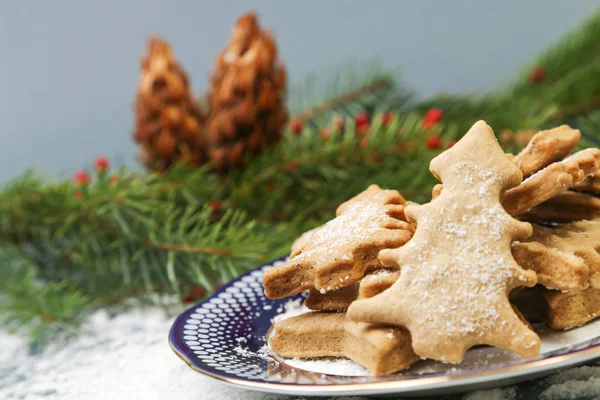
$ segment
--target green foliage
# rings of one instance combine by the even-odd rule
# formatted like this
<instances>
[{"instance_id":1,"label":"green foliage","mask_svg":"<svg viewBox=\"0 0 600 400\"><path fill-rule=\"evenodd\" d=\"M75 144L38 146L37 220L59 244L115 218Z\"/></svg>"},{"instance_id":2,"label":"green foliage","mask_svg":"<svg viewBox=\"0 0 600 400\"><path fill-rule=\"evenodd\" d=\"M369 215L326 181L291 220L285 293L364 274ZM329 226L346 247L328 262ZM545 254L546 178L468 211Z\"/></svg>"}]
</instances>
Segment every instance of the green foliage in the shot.
<instances>
[{"instance_id":1,"label":"green foliage","mask_svg":"<svg viewBox=\"0 0 600 400\"><path fill-rule=\"evenodd\" d=\"M595 111L586 115L579 117L577 121L577 125L581 128L583 132L582 137L580 144L581 147L600 147L600 111Z\"/></svg>"},{"instance_id":2,"label":"green foliage","mask_svg":"<svg viewBox=\"0 0 600 400\"><path fill-rule=\"evenodd\" d=\"M525 66L515 81L514 85L507 90L509 96L516 98L528 97L533 101L543 102L547 104L554 104L562 108L576 105L586 101L600 94L600 82L597 78L600 72L600 29L600 10L587 19L584 24L568 34L551 47L538 56L534 61ZM542 67L546 72L545 79L538 84L532 84L530 80L530 73L534 67Z\"/></svg>"},{"instance_id":3,"label":"green foliage","mask_svg":"<svg viewBox=\"0 0 600 400\"><path fill-rule=\"evenodd\" d=\"M353 63L348 63L342 67L337 69L334 74L309 75L302 84L292 88L289 103L289 107L295 118L301 120L308 126L312 128L323 127L333 122L337 118L352 118L361 112L365 112L369 115L391 110L397 110L409 103L412 99L412 90L402 86L398 85L393 73L382 68L379 61L374 60L364 65L357 65Z\"/></svg>"},{"instance_id":4,"label":"green foliage","mask_svg":"<svg viewBox=\"0 0 600 400\"><path fill-rule=\"evenodd\" d=\"M21 285L27 290L29 282L43 282L44 296L64 294L66 303L42 312L37 301L31 301L27 295L10 297L5 310L13 309L18 315L19 326L27 324L38 333L44 325L62 326L59 321L75 324L84 310L120 302L130 296L167 293L184 297L196 285L208 293L221 283L248 269L285 254L293 240L303 232L331 218L338 204L362 191L372 182L384 187L401 188L408 198L422 201L429 198L434 179L422 169L436 152L426 150L421 118L418 114L407 114L383 123L381 115L375 115L368 130L358 132L351 117L343 130L335 130L327 140L320 135L320 130L308 128L300 136L288 132L280 145L263 153L244 169L222 179L210 173L208 168L190 169L179 165L162 175L153 174L141 175L121 170L114 183L104 172L96 174L91 184L80 185L70 182L49 183L29 173L6 186L0 193L0 251L15 249L29 261L26 269L11 260L7 261L21 278L12 280L16 286L1 288L6 293ZM437 128L444 147L459 133L441 124Z\"/></svg>"},{"instance_id":5,"label":"green foliage","mask_svg":"<svg viewBox=\"0 0 600 400\"><path fill-rule=\"evenodd\" d=\"M27 326L33 344L42 344L53 336L59 329L75 333L82 316L82 311L88 307L88 300L82 292L72 287L67 282L44 282L36 278L36 270L23 255L12 249L4 248L0 256L3 267L0 271L0 291L3 300L0 304L0 320L3 326L13 331L17 331L20 327Z\"/></svg>"},{"instance_id":6,"label":"green foliage","mask_svg":"<svg viewBox=\"0 0 600 400\"><path fill-rule=\"evenodd\" d=\"M427 109L435 107L443 110L445 120L450 121L460 129L463 133L478 120L484 120L494 128L496 135L507 129L513 131L541 128L557 110L557 106L548 106L544 107L533 104L528 98L512 98L508 96L492 94L480 95L441 95L419 104L418 110L424 113Z\"/></svg>"},{"instance_id":7,"label":"green foliage","mask_svg":"<svg viewBox=\"0 0 600 400\"><path fill-rule=\"evenodd\" d=\"M561 40L525 66L513 82L501 86L496 90L483 94L447 94L428 99L418 104L417 109L421 112L433 107L442 108L445 119L457 125L460 130L464 131L480 118L486 120L498 133L505 129L520 130L555 126L565 122L573 124L572 117L583 115L600 107L600 40L600 10L593 15L580 27L567 35ZM536 83L530 78L534 68L542 68L545 72L545 78ZM598 134L590 131L589 134Z\"/></svg>"}]
</instances>

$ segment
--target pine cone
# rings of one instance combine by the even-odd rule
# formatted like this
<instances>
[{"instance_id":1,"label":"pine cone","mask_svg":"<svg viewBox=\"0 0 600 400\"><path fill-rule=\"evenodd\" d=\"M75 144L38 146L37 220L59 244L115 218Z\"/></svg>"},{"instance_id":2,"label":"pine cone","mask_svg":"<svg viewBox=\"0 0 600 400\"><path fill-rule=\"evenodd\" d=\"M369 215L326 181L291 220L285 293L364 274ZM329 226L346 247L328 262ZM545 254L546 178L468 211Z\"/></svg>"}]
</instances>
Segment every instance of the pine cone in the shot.
<instances>
[{"instance_id":1,"label":"pine cone","mask_svg":"<svg viewBox=\"0 0 600 400\"><path fill-rule=\"evenodd\" d=\"M149 43L149 52L141 63L141 74L137 96L134 105L136 121L134 140L139 144L141 151L140 161L150 169L162 172L178 161L188 162L192 165L200 165L207 161L204 127L205 120L200 105L192 95L187 75L175 59L169 44L158 38L150 38Z\"/></svg>"},{"instance_id":2,"label":"pine cone","mask_svg":"<svg viewBox=\"0 0 600 400\"><path fill-rule=\"evenodd\" d=\"M211 111L208 128L209 157L218 170L225 171L235 167L243 166L248 156L259 152L264 148L280 141L283 128L289 116L284 103L286 88L286 70L277 59L277 49L272 35L268 32L260 29L255 13L246 13L237 22L229 42L217 57L211 80L212 87L207 96Z\"/></svg>"}]
</instances>

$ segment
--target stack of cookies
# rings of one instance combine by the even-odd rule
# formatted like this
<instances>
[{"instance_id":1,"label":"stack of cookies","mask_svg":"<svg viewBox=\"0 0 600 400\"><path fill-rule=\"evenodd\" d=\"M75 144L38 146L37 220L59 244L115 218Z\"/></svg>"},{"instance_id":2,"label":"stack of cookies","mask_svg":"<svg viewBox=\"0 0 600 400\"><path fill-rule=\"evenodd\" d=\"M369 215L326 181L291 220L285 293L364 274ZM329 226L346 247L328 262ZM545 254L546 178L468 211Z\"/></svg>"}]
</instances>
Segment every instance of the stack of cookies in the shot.
<instances>
[{"instance_id":1,"label":"stack of cookies","mask_svg":"<svg viewBox=\"0 0 600 400\"><path fill-rule=\"evenodd\" d=\"M384 190L374 185L338 207L335 218L324 225L305 233L293 244L290 260L267 271L263 279L266 297L278 299L309 290L305 304L312 312L278 321L269 343L274 352L285 358L346 357L362 365L376 375L387 375L406 368L424 358L458 364L471 346L492 345L527 357L539 354L540 339L527 320L543 319L554 329L568 329L594 319L600 312L600 258L596 250L600 247L600 201L593 194L600 194L600 179L593 176L600 166L600 149L586 149L573 153L580 139L580 131L563 126L536 134L524 150L515 156L503 152L488 124L479 120L458 143L432 160L429 169L441 183L434 188L431 202L421 205L408 202L396 190Z\"/></svg>"}]
</instances>

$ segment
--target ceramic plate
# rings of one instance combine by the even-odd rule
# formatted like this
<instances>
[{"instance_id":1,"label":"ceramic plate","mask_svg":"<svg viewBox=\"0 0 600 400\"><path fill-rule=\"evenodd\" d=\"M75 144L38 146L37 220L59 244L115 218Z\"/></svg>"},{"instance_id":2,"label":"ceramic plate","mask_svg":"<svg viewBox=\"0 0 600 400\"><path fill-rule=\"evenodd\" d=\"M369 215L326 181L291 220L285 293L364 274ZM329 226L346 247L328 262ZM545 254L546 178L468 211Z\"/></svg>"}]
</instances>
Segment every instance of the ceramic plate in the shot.
<instances>
[{"instance_id":1,"label":"ceramic plate","mask_svg":"<svg viewBox=\"0 0 600 400\"><path fill-rule=\"evenodd\" d=\"M304 298L303 294L276 301L267 299L263 294L262 277L264 271L286 260L282 259L251 271L226 284L210 297L179 315L172 326L169 339L172 349L193 370L225 382L249 389L293 395L420 395L449 393L501 386L553 373L556 369L580 364L600 356L600 320L569 331L551 331L542 324L533 326L542 339L542 350L540 356L525 359L499 349L481 346L470 349L461 365L453 366L431 361L420 361L407 370L391 376L383 377L369 376L364 369L346 360L324 359L310 361L284 360L270 353L265 340L274 318L300 306Z\"/></svg>"}]
</instances>

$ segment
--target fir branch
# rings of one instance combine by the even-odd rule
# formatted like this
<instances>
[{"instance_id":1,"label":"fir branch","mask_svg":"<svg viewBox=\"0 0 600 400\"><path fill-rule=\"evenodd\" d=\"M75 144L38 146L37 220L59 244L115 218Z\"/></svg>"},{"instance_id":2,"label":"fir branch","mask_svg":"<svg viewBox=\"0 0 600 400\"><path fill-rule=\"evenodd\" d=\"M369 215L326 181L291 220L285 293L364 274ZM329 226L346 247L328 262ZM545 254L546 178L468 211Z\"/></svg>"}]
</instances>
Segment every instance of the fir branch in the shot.
<instances>
[{"instance_id":1,"label":"fir branch","mask_svg":"<svg viewBox=\"0 0 600 400\"><path fill-rule=\"evenodd\" d=\"M209 292L220 282L229 279L242 271L271 256L265 235L274 229L247 220L242 212L231 210L216 216L203 199L172 195L160 196L164 191L163 185L170 186L173 181L168 178L161 180L153 176L144 177L123 175L116 186L107 185L100 179L89 187L75 187L67 183L53 185L36 183L23 189L25 178L8 187L7 193L0 194L0 239L23 249L39 266L40 277L53 282L68 281L92 299L135 289L143 285L151 293L158 285L162 288L179 286L178 292L193 284L200 284ZM175 268L169 273L169 258L176 259ZM77 191L84 192L81 198L74 196ZM174 280L185 282L174 286ZM29 195L33 189L37 196ZM19 224L11 223L18 218Z\"/></svg>"},{"instance_id":2,"label":"fir branch","mask_svg":"<svg viewBox=\"0 0 600 400\"><path fill-rule=\"evenodd\" d=\"M23 328L28 328L32 344L42 344L50 339L57 333L61 331L76 332L89 301L82 293L65 282L44 282L37 279L35 269L31 263L14 249L5 247L0 250L0 259L4 266L0 271L0 314L3 326L15 332Z\"/></svg>"},{"instance_id":3,"label":"fir branch","mask_svg":"<svg viewBox=\"0 0 600 400\"><path fill-rule=\"evenodd\" d=\"M167 251L184 252L189 252L199 254L206 254L222 256L231 256L231 250L227 249L204 247L192 246L181 244L176 244L164 242L157 242L147 237L142 236L137 239L141 245L147 246L160 249ZM99 228L121 239L125 238L127 235L116 227L108 225L91 217L87 217L86 221L90 224Z\"/></svg>"},{"instance_id":4,"label":"fir branch","mask_svg":"<svg viewBox=\"0 0 600 400\"><path fill-rule=\"evenodd\" d=\"M381 90L391 89L394 85L393 80L389 77L383 77L379 78L376 78L372 81L357 87L336 97L326 100L322 103L311 107L295 115L294 118L301 120L313 119L317 116L330 112L349 103L356 102L362 97Z\"/></svg>"},{"instance_id":5,"label":"fir branch","mask_svg":"<svg viewBox=\"0 0 600 400\"><path fill-rule=\"evenodd\" d=\"M427 134L423 133L420 115L397 116L389 125L383 125L381 115L376 115L368 131L359 134L350 120L345 131L334 132L330 138L322 139L317 130L306 129L300 137L289 135L276 150L265 152L242 171L233 175L228 183L230 192L226 196L231 206L244 208L253 218L266 219L273 218L273 222L287 218L314 219L321 221L331 215L331 211L340 203L363 190L368 183L382 183L420 199L428 197L434 181L427 168L429 160L436 152L426 150ZM456 136L457 130L440 124L438 132L445 147Z\"/></svg>"},{"instance_id":6,"label":"fir branch","mask_svg":"<svg viewBox=\"0 0 600 400\"><path fill-rule=\"evenodd\" d=\"M355 63L348 63L329 74L323 74L318 78L314 75L309 75L304 82L291 90L288 102L293 118L304 121L309 126L313 128L322 127L332 122L334 117L351 119L360 112L365 112L370 115L383 111L398 110L412 100L413 92L405 87L398 85L393 72L384 70L377 59L358 67Z\"/></svg>"},{"instance_id":7,"label":"fir branch","mask_svg":"<svg viewBox=\"0 0 600 400\"><path fill-rule=\"evenodd\" d=\"M580 144L580 148L591 147L600 147L600 111L596 111L579 117L577 121L577 125L581 128L582 132L582 138Z\"/></svg>"},{"instance_id":8,"label":"fir branch","mask_svg":"<svg viewBox=\"0 0 600 400\"><path fill-rule=\"evenodd\" d=\"M527 64L513 82L501 85L498 89L484 94L450 95L440 95L417 104L417 110L424 112L430 108L437 107L443 110L445 120L454 124L464 131L476 120L483 119L491 125L497 134L506 129L514 131L550 127L567 121L582 114L590 112L600 107L600 82L597 78L600 73L600 43L597 39L600 35L600 10L582 25L543 52L532 62ZM536 67L545 69L545 78L538 82L532 81L531 72Z\"/></svg>"},{"instance_id":9,"label":"fir branch","mask_svg":"<svg viewBox=\"0 0 600 400\"><path fill-rule=\"evenodd\" d=\"M581 116L588 113L600 108L600 96L598 96L582 102L571 106L560 109L553 113L549 118L552 121L563 121L574 117Z\"/></svg>"},{"instance_id":10,"label":"fir branch","mask_svg":"<svg viewBox=\"0 0 600 400\"><path fill-rule=\"evenodd\" d=\"M600 57L600 43L597 39L600 35L600 10L598 10L581 25L563 37L544 51L533 61L527 64L508 91L514 97L546 98L548 94L552 96L552 103L558 105L562 108L571 107L579 103L583 103L600 94L600 84L596 78L598 71L597 64ZM530 74L533 67L541 67L545 69L546 75L543 81L538 84L531 84ZM553 87L562 87L558 92L553 93Z\"/></svg>"}]
</instances>

